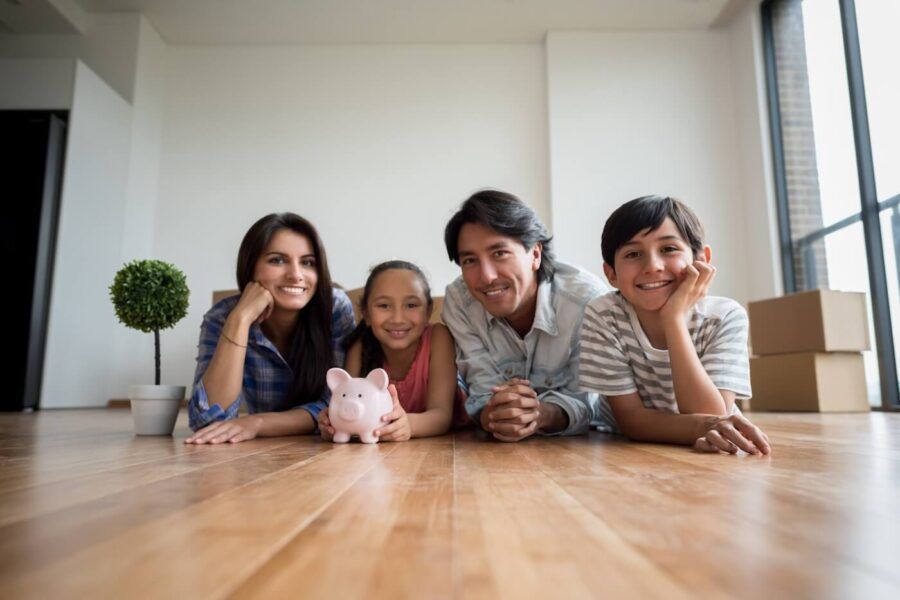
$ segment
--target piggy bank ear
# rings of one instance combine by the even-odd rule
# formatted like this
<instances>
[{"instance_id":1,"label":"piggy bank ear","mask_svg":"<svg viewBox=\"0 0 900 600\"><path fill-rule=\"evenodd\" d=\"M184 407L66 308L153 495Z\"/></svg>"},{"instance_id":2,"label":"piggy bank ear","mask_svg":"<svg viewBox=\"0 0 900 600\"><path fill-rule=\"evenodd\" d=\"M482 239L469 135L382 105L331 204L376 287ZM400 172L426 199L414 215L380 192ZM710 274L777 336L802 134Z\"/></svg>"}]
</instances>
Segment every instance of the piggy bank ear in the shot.
<instances>
[{"instance_id":1,"label":"piggy bank ear","mask_svg":"<svg viewBox=\"0 0 900 600\"><path fill-rule=\"evenodd\" d=\"M374 384L379 390L386 390L389 383L389 378L387 372L383 369L379 368L371 371L366 378L370 382Z\"/></svg>"},{"instance_id":2,"label":"piggy bank ear","mask_svg":"<svg viewBox=\"0 0 900 600\"><path fill-rule=\"evenodd\" d=\"M339 386L351 378L350 374L341 368L330 368L327 373L326 378L329 389L333 391Z\"/></svg>"}]
</instances>

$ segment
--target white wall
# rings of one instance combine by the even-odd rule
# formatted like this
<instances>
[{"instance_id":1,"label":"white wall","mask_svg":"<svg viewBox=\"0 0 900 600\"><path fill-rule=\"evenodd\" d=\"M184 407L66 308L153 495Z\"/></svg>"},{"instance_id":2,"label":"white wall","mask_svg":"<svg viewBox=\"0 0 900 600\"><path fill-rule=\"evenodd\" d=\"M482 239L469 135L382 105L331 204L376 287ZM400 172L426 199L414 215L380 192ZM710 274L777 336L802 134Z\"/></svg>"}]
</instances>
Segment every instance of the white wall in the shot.
<instances>
[{"instance_id":1,"label":"white wall","mask_svg":"<svg viewBox=\"0 0 900 600\"><path fill-rule=\"evenodd\" d=\"M718 273L711 292L744 301L748 296L743 259L752 246L743 228L744 211L729 41L726 31L712 31L599 33L551 32L546 43L547 60L553 220L559 254L598 272L603 271L599 237L606 219L615 208L634 197L655 193L679 197L694 209L705 225Z\"/></svg>"},{"instance_id":2,"label":"white wall","mask_svg":"<svg viewBox=\"0 0 900 600\"><path fill-rule=\"evenodd\" d=\"M148 22L142 17L138 35L138 52L135 70L127 185L124 201L120 263L154 257L154 233L159 181L159 166L164 107L167 46ZM112 343L113 349L109 361L108 398L128 398L128 385L135 383L153 383L154 367L154 352L153 336L116 324ZM168 372L161 375L168 381ZM168 342L166 331L161 334Z\"/></svg>"},{"instance_id":3,"label":"white wall","mask_svg":"<svg viewBox=\"0 0 900 600\"><path fill-rule=\"evenodd\" d=\"M730 24L728 29L738 132L739 161L743 201L743 225L740 234L747 247L743 253L747 302L783 294L777 223L777 213L770 143L759 4L755 1L746 3Z\"/></svg>"},{"instance_id":4,"label":"white wall","mask_svg":"<svg viewBox=\"0 0 900 600\"><path fill-rule=\"evenodd\" d=\"M66 160L62 191L40 405L44 408L105 405L114 330L118 326L108 295L108 287L120 263L131 126L131 107L83 63L75 64L74 90L67 137Z\"/></svg>"},{"instance_id":5,"label":"white wall","mask_svg":"<svg viewBox=\"0 0 900 600\"><path fill-rule=\"evenodd\" d=\"M90 16L85 35L46 35L0 36L0 54L25 57L0 60L0 109L71 109L58 244L47 349L45 357L42 403L44 407L102 405L109 399L126 397L129 383L153 381L153 336L127 329L116 321L106 290L116 270L126 261L153 256L155 218L166 67L166 44L144 18L136 14ZM100 67L105 79L75 59L33 58L46 56L82 57ZM134 102L132 110L123 96Z\"/></svg>"},{"instance_id":6,"label":"white wall","mask_svg":"<svg viewBox=\"0 0 900 600\"><path fill-rule=\"evenodd\" d=\"M73 108L42 404L46 406L100 405L109 397L125 397L128 383L151 381L153 337L128 330L116 321L105 289L124 261L148 256L168 260L185 270L192 292L190 313L175 329L162 332L163 383L187 384L191 381L198 328L213 289L234 287L234 259L242 234L257 217L272 211L291 210L309 217L321 229L336 281L350 287L362 285L368 266L385 259L403 256L428 270L437 293L459 272L443 253L442 230L447 218L470 192L488 185L514 192L530 203L554 231L559 256L600 272L599 234L606 217L620 202L651 191L679 195L691 204L705 221L720 273L713 291L744 301L780 293L757 6L750 2L724 30L684 32L550 33L546 45L168 47L143 18L123 15L103 51L92 41L119 96L81 64L74 78L74 62L31 58L84 53L84 45L67 36L0 36L0 52L24 58L0 61L0 108Z\"/></svg>"},{"instance_id":7,"label":"white wall","mask_svg":"<svg viewBox=\"0 0 900 600\"><path fill-rule=\"evenodd\" d=\"M363 284L370 265L396 256L411 260L426 269L438 294L459 270L447 260L442 238L444 224L459 203L475 190L489 185L517 193L547 218L548 182L544 59L541 45L434 46L190 47L170 47L154 254L179 266L187 275L192 294L189 316L163 339L163 377L170 383L191 382L201 315L209 308L211 290L234 287L234 264L240 240L251 223L268 212L290 210L303 215L317 225L326 245L333 279L350 288Z\"/></svg>"}]
</instances>

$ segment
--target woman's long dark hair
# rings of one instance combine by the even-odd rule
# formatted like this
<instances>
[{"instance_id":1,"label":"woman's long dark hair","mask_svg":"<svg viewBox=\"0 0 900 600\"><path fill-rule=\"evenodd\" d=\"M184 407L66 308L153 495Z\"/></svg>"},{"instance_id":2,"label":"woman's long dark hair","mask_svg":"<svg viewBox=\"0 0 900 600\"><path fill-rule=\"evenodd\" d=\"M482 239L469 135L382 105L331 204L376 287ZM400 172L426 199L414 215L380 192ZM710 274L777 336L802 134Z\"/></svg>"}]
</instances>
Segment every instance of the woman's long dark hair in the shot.
<instances>
[{"instance_id":1,"label":"woman's long dark hair","mask_svg":"<svg viewBox=\"0 0 900 600\"><path fill-rule=\"evenodd\" d=\"M332 337L333 289L324 247L316 229L308 220L293 213L286 212L266 215L257 221L245 234L238 253L236 273L238 286L241 292L253 279L257 262L276 233L281 230L286 229L304 237L310 243L316 260L317 282L313 298L298 314L298 318L291 336L290 348L286 361L292 368L294 377L285 400L285 408L318 400L326 387L326 371L335 365Z\"/></svg>"},{"instance_id":2,"label":"woman's long dark hair","mask_svg":"<svg viewBox=\"0 0 900 600\"><path fill-rule=\"evenodd\" d=\"M345 339L344 346L347 351L357 340L361 340L362 350L362 355L360 376L364 376L373 369L382 368L385 358L383 350L380 343L375 336L371 328L363 317L357 325L353 332ZM359 301L361 310L366 312L367 302L374 282L380 274L387 270L398 269L411 271L418 277L422 284L427 304L426 315L430 318L433 305L430 286L425 275L419 267L412 263L400 260L391 260L379 264L372 268L365 284L363 293Z\"/></svg>"}]
</instances>

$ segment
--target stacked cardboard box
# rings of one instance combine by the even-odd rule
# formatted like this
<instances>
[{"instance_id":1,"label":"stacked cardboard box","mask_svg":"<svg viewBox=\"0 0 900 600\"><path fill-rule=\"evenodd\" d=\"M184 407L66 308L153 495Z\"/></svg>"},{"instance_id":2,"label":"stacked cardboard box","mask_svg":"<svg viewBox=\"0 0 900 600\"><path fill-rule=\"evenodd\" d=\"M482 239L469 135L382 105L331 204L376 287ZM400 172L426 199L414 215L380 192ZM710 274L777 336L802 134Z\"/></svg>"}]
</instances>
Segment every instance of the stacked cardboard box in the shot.
<instances>
[{"instance_id":1,"label":"stacked cardboard box","mask_svg":"<svg viewBox=\"0 0 900 600\"><path fill-rule=\"evenodd\" d=\"M750 333L753 356L750 361L752 393L751 407L756 411L809 411L830 412L869 411L862 351L870 348L865 294L822 290L816 290L755 302L749 304Z\"/></svg>"}]
</instances>

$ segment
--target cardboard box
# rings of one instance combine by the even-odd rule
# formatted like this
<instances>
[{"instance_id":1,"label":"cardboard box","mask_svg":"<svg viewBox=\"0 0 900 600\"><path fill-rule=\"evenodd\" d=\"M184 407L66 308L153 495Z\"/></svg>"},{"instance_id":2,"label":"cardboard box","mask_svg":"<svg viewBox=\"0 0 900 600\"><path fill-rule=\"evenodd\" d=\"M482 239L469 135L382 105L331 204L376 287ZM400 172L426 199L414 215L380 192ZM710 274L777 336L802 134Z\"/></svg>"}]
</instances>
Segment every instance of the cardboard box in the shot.
<instances>
[{"instance_id":1,"label":"cardboard box","mask_svg":"<svg viewBox=\"0 0 900 600\"><path fill-rule=\"evenodd\" d=\"M821 353L810 352L769 356L751 357L752 411L866 412L870 410L868 400L863 358L860 353Z\"/></svg>"},{"instance_id":2,"label":"cardboard box","mask_svg":"<svg viewBox=\"0 0 900 600\"><path fill-rule=\"evenodd\" d=\"M753 354L760 356L800 352L857 352L870 349L869 331L865 293L826 290L815 290L749 303L750 336Z\"/></svg>"},{"instance_id":3,"label":"cardboard box","mask_svg":"<svg viewBox=\"0 0 900 600\"><path fill-rule=\"evenodd\" d=\"M219 290L213 291L212 296L212 304L215 305L220 301L226 298L236 295L240 294L240 290L234 289L232 290Z\"/></svg>"}]
</instances>

